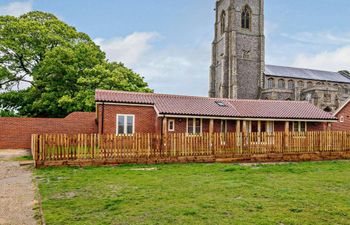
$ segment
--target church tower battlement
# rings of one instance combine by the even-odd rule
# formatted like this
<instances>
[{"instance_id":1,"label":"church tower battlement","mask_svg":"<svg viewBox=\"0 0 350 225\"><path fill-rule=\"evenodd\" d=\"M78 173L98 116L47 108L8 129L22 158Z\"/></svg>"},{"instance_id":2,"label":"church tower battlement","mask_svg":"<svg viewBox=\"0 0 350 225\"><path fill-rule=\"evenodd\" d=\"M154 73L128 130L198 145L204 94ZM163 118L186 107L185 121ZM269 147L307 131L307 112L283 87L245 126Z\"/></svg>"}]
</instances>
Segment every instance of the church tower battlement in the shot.
<instances>
[{"instance_id":1,"label":"church tower battlement","mask_svg":"<svg viewBox=\"0 0 350 225\"><path fill-rule=\"evenodd\" d=\"M216 0L216 7L215 37L212 46L212 64L210 68L210 79L209 96L213 97L237 99L256 99L260 97L260 93L264 83L265 53L264 20L264 0Z\"/></svg>"}]
</instances>

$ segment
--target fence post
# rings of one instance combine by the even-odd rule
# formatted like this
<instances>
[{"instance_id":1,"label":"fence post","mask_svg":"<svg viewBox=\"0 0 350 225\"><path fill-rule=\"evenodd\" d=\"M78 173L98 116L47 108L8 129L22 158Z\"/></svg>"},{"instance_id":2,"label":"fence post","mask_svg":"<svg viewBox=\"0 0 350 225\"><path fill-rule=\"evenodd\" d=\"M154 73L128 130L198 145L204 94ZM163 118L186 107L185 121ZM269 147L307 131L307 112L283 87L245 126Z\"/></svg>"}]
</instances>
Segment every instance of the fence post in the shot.
<instances>
[{"instance_id":1,"label":"fence post","mask_svg":"<svg viewBox=\"0 0 350 225\"><path fill-rule=\"evenodd\" d=\"M247 150L248 139L247 132L248 131L247 128L247 121L243 121L242 130L242 154L243 152L243 151ZM250 153L250 149L248 148L249 153Z\"/></svg>"},{"instance_id":2,"label":"fence post","mask_svg":"<svg viewBox=\"0 0 350 225\"><path fill-rule=\"evenodd\" d=\"M33 133L31 136L31 153L33 157L34 160L35 158L35 151L36 151L35 147L35 143L36 139L35 141L35 136Z\"/></svg>"},{"instance_id":3,"label":"fence post","mask_svg":"<svg viewBox=\"0 0 350 225\"><path fill-rule=\"evenodd\" d=\"M161 148L162 152L161 150L163 157L166 153L167 151L167 147L168 131L168 121L166 117L164 117L163 120L163 133L162 131L163 136L162 139L163 137L162 150Z\"/></svg>"},{"instance_id":4,"label":"fence post","mask_svg":"<svg viewBox=\"0 0 350 225\"><path fill-rule=\"evenodd\" d=\"M285 145L284 143L284 148L282 148L282 152L287 151L288 151L289 147L289 121L286 121L285 124L285 130L284 139Z\"/></svg>"},{"instance_id":5,"label":"fence post","mask_svg":"<svg viewBox=\"0 0 350 225\"><path fill-rule=\"evenodd\" d=\"M209 126L209 145L210 151L213 156L215 156L215 149L213 145L214 144L213 141L214 125L214 119L210 119Z\"/></svg>"},{"instance_id":6,"label":"fence post","mask_svg":"<svg viewBox=\"0 0 350 225\"><path fill-rule=\"evenodd\" d=\"M99 133L97 138L98 138L97 142L98 144L99 154L99 158L103 158L104 152L103 152L104 150L102 144L102 134Z\"/></svg>"},{"instance_id":7,"label":"fence post","mask_svg":"<svg viewBox=\"0 0 350 225\"><path fill-rule=\"evenodd\" d=\"M39 154L39 139L37 134L32 134L32 147L31 145L32 155L34 160L34 164L36 168L37 166L37 165L39 157L38 158Z\"/></svg>"},{"instance_id":8,"label":"fence post","mask_svg":"<svg viewBox=\"0 0 350 225\"><path fill-rule=\"evenodd\" d=\"M238 149L239 153L241 153L240 151L241 147L240 149L241 145L240 137L241 135L240 136L241 128L241 121L239 120L236 121L236 126L235 130L236 134L235 137L236 139L235 144L236 142L236 146Z\"/></svg>"}]
</instances>

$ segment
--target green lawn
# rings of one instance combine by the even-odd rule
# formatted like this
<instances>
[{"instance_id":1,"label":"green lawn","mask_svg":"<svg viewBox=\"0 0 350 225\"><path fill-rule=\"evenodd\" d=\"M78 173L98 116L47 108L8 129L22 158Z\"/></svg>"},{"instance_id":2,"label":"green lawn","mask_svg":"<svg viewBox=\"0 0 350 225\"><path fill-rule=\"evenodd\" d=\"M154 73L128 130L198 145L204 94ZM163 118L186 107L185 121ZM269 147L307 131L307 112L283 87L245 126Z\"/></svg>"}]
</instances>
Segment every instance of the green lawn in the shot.
<instances>
[{"instance_id":1,"label":"green lawn","mask_svg":"<svg viewBox=\"0 0 350 225\"><path fill-rule=\"evenodd\" d=\"M60 168L40 169L36 171L40 192L42 196L43 211L47 224L182 224L293 224L350 224L350 161L340 161L336 162L302 163L276 165L243 166L230 164L197 164L151 165L145 166L135 165L129 166L89 168ZM158 170L137 170L140 168L155 168Z\"/></svg>"}]
</instances>

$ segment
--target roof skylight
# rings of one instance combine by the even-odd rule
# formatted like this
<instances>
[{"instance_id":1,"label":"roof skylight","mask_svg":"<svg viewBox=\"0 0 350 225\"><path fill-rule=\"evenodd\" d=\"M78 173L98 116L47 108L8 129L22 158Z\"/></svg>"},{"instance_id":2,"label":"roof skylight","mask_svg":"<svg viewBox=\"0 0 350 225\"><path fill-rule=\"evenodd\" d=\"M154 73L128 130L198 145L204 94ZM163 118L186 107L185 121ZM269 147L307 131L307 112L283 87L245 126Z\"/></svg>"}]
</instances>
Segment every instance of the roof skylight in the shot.
<instances>
[{"instance_id":1,"label":"roof skylight","mask_svg":"<svg viewBox=\"0 0 350 225\"><path fill-rule=\"evenodd\" d=\"M220 101L216 101L215 103L219 106L221 107L225 107L226 106L224 102Z\"/></svg>"}]
</instances>

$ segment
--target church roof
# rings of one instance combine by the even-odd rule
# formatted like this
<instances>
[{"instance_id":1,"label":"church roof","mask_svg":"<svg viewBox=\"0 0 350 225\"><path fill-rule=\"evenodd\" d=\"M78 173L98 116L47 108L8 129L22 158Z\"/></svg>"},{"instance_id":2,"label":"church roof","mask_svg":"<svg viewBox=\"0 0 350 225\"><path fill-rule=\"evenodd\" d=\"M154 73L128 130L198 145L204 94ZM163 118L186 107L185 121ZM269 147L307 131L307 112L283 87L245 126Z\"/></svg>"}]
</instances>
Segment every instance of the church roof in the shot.
<instances>
[{"instance_id":1,"label":"church roof","mask_svg":"<svg viewBox=\"0 0 350 225\"><path fill-rule=\"evenodd\" d=\"M140 104L153 106L159 115L193 116L209 117L240 118L282 119L315 121L326 120L334 120L337 119L328 113L307 102L295 101L281 101L259 100L239 100L212 98L204 97L161 94L126 92L117 91L96 90L95 98L96 102L129 104Z\"/></svg>"},{"instance_id":2,"label":"church roof","mask_svg":"<svg viewBox=\"0 0 350 225\"><path fill-rule=\"evenodd\" d=\"M265 75L268 75L282 77L286 77L302 79L315 80L346 83L350 83L350 79L344 76L337 72L324 71L318 70L308 69L289 67L270 65L266 65L265 70Z\"/></svg>"}]
</instances>

